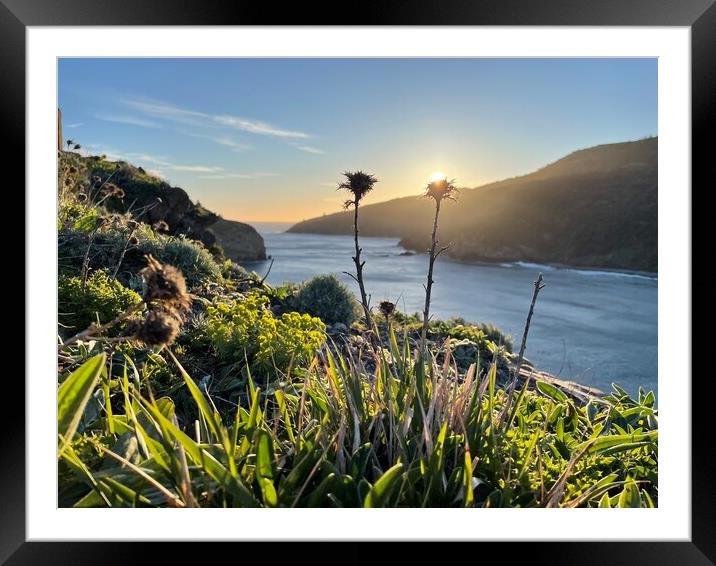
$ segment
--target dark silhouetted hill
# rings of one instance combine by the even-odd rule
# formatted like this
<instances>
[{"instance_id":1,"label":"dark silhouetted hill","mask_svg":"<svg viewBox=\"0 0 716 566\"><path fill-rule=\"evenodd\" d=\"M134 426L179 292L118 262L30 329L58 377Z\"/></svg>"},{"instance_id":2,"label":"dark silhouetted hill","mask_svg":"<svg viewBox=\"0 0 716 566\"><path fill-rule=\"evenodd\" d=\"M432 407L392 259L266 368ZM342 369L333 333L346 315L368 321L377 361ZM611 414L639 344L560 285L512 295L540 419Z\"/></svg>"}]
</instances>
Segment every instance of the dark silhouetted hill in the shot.
<instances>
[{"instance_id":1,"label":"dark silhouetted hill","mask_svg":"<svg viewBox=\"0 0 716 566\"><path fill-rule=\"evenodd\" d=\"M637 141L602 145L577 151L528 175L508 179L471 189L462 188L457 202L448 202L441 213L439 236L442 244L452 242L447 254L455 259L469 261L524 261L587 267L657 272L657 159L658 137ZM428 249L434 209L432 201L416 195L361 207L360 226L362 236L398 237L404 247L421 252ZM340 212L295 224L289 231L322 234L352 234L352 213Z\"/></svg>"}]
</instances>

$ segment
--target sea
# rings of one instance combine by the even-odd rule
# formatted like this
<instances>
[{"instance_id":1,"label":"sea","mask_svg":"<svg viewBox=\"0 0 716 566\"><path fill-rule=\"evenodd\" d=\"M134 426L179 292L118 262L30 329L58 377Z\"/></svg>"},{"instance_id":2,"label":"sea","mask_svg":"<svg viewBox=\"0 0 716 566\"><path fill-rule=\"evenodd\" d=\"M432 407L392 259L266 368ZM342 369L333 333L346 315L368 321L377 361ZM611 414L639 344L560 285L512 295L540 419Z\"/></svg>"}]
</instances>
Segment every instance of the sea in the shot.
<instances>
[{"instance_id":1,"label":"sea","mask_svg":"<svg viewBox=\"0 0 716 566\"><path fill-rule=\"evenodd\" d=\"M657 392L657 301L658 279L655 275L568 268L519 262L502 264L464 263L441 256L436 263L430 313L436 318L447 319L458 316L472 322L491 322L513 336L516 351L519 346L533 291L533 282L542 272L545 286L539 294L526 345L525 357L538 368L562 378L608 391L614 381L634 395L639 387ZM265 240L269 260L243 264L247 268L267 277L269 285L304 281L316 275L333 273L357 293L357 284L346 272L353 272L353 236L286 233L290 223L252 223ZM362 256L365 260L364 279L373 306L384 300L396 302L400 310L407 313L422 311L428 259L427 254L414 254L399 246L397 238L361 237Z\"/></svg>"}]
</instances>

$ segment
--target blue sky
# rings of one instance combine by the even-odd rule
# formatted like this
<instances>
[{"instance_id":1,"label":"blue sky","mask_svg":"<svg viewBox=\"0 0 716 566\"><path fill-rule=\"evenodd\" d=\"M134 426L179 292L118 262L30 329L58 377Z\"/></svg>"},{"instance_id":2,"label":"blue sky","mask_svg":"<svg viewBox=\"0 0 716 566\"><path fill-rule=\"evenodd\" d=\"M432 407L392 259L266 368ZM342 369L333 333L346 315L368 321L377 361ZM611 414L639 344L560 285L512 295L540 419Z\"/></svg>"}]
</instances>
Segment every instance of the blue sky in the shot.
<instances>
[{"instance_id":1,"label":"blue sky","mask_svg":"<svg viewBox=\"0 0 716 566\"><path fill-rule=\"evenodd\" d=\"M227 218L248 221L294 221L339 210L344 198L335 188L344 170L364 169L381 179L366 203L420 193L432 172L443 171L463 186L474 186L532 171L579 148L657 135L657 59L94 59L61 59L59 63L59 105L63 113L63 135L80 143L86 152L131 161L186 189L191 197Z\"/></svg>"}]
</instances>

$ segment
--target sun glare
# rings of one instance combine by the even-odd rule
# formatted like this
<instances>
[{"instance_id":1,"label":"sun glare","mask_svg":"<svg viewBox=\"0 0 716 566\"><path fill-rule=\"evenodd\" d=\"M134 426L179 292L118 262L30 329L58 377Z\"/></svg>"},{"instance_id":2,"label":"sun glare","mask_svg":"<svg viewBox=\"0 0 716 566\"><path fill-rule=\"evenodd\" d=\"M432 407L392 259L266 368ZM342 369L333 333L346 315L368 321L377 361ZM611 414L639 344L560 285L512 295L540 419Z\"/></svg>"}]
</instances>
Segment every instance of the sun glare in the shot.
<instances>
[{"instance_id":1,"label":"sun glare","mask_svg":"<svg viewBox=\"0 0 716 566\"><path fill-rule=\"evenodd\" d=\"M439 171L435 171L429 178L429 182L434 182L442 180L444 180L448 177L443 173Z\"/></svg>"}]
</instances>

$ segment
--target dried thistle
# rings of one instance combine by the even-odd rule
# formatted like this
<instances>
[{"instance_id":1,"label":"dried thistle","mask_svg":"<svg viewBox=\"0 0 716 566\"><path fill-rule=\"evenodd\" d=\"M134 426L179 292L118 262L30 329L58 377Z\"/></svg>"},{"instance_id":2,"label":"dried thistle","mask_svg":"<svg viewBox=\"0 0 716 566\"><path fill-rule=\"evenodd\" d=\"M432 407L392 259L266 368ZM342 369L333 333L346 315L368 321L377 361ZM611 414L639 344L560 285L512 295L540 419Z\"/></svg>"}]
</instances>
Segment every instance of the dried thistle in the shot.
<instances>
[{"instance_id":1,"label":"dried thistle","mask_svg":"<svg viewBox=\"0 0 716 566\"><path fill-rule=\"evenodd\" d=\"M354 172L346 171L343 174L347 180L338 185L338 190L342 189L347 190L353 194L353 200L347 200L344 204L345 209L354 206L354 234L355 254L352 258L356 267L356 275L349 274L358 283L362 307L364 312L365 321L370 331L373 328L368 295L367 295L363 278L363 268L366 261L361 261L361 253L362 249L359 245L359 215L358 211L360 202L365 195L373 189L374 185L378 181L376 177L359 170Z\"/></svg>"},{"instance_id":2,"label":"dried thistle","mask_svg":"<svg viewBox=\"0 0 716 566\"><path fill-rule=\"evenodd\" d=\"M338 190L342 189L347 190L353 194L354 198L345 202L344 207L357 206L364 196L374 188L374 184L379 180L374 176L359 170L354 172L347 171L342 174L348 179L338 185Z\"/></svg>"},{"instance_id":3,"label":"dried thistle","mask_svg":"<svg viewBox=\"0 0 716 566\"><path fill-rule=\"evenodd\" d=\"M120 187L112 183L107 183L102 189L102 195L106 198L112 197L121 199L124 198L125 194L124 190Z\"/></svg>"},{"instance_id":4,"label":"dried thistle","mask_svg":"<svg viewBox=\"0 0 716 566\"><path fill-rule=\"evenodd\" d=\"M387 319L394 313L396 305L392 302L385 300L387 301L381 301L378 306L379 310L383 316Z\"/></svg>"},{"instance_id":5,"label":"dried thistle","mask_svg":"<svg viewBox=\"0 0 716 566\"><path fill-rule=\"evenodd\" d=\"M425 196L433 199L437 202L444 200L442 199L456 200L456 194L458 190L454 183L454 179L449 181L445 178L432 181L427 185Z\"/></svg>"},{"instance_id":6,"label":"dried thistle","mask_svg":"<svg viewBox=\"0 0 716 566\"><path fill-rule=\"evenodd\" d=\"M174 311L160 308L150 311L144 321L140 323L139 327L136 331L136 338L150 346L163 344L166 345L171 345L179 334L181 325L181 321Z\"/></svg>"},{"instance_id":7,"label":"dried thistle","mask_svg":"<svg viewBox=\"0 0 716 566\"><path fill-rule=\"evenodd\" d=\"M104 216L96 218L96 225L95 229L98 230L109 227L112 223L111 218Z\"/></svg>"},{"instance_id":8,"label":"dried thistle","mask_svg":"<svg viewBox=\"0 0 716 566\"><path fill-rule=\"evenodd\" d=\"M152 225L152 229L156 232L160 232L165 233L169 232L169 226L167 222L163 220L159 220L161 221L158 221Z\"/></svg>"},{"instance_id":9,"label":"dried thistle","mask_svg":"<svg viewBox=\"0 0 716 566\"><path fill-rule=\"evenodd\" d=\"M146 291L144 297L145 302L158 301L167 307L174 309L180 313L188 309L191 303L187 291L185 279L180 270L171 265L163 264L150 255L145 255L148 265L140 271L146 285Z\"/></svg>"},{"instance_id":10,"label":"dried thistle","mask_svg":"<svg viewBox=\"0 0 716 566\"><path fill-rule=\"evenodd\" d=\"M427 277L427 281L425 286L425 300L423 314L423 323L421 332L420 347L421 354L425 352L425 348L427 341L427 333L429 325L430 314L431 292L434 281L433 277L435 261L439 255L448 249L447 246L437 249L438 241L438 225L439 217L442 201L446 199L455 201L458 190L454 184L454 179L449 181L447 177L434 180L428 183L425 196L434 199L435 203L435 214L433 224L431 239L431 246L429 252L429 261Z\"/></svg>"}]
</instances>

